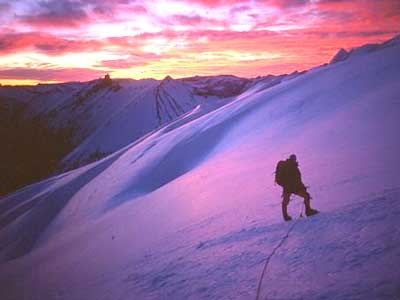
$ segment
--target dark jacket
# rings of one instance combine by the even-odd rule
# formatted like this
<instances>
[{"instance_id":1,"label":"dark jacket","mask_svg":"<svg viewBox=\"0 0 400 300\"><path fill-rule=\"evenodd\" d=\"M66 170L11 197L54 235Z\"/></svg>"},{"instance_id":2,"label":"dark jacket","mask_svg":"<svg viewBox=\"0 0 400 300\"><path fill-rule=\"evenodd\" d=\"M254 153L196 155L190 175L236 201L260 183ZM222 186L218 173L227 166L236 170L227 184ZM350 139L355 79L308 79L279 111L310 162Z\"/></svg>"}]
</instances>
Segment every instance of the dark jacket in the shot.
<instances>
[{"instance_id":1,"label":"dark jacket","mask_svg":"<svg viewBox=\"0 0 400 300\"><path fill-rule=\"evenodd\" d=\"M296 193L302 190L306 189L306 188L302 181L301 174L301 173L298 167L298 163L296 161L288 159L289 160L286 160L287 164L286 175L286 182L284 186L284 192Z\"/></svg>"}]
</instances>

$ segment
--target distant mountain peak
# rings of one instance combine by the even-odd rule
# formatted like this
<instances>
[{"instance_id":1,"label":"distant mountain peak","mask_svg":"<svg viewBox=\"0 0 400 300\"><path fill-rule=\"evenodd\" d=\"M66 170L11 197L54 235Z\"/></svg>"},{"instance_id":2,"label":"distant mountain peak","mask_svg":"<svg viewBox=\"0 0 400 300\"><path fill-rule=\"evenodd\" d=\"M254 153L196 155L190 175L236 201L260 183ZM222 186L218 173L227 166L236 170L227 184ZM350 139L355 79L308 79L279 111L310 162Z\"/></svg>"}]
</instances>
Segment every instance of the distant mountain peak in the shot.
<instances>
[{"instance_id":1,"label":"distant mountain peak","mask_svg":"<svg viewBox=\"0 0 400 300\"><path fill-rule=\"evenodd\" d=\"M335 55L332 59L331 58L330 64L336 63L347 59L350 53L343 48L341 48Z\"/></svg>"},{"instance_id":2,"label":"distant mountain peak","mask_svg":"<svg viewBox=\"0 0 400 300\"><path fill-rule=\"evenodd\" d=\"M397 35L391 39L383 43L383 45L388 46L399 45L400 43L400 34Z\"/></svg>"},{"instance_id":3,"label":"distant mountain peak","mask_svg":"<svg viewBox=\"0 0 400 300\"><path fill-rule=\"evenodd\" d=\"M346 50L342 48L337 52L335 56L331 59L330 64L333 64L342 61L346 60L350 57L351 57L368 54L382 49L400 44L400 34L388 40L381 43L370 43L354 48L349 51Z\"/></svg>"},{"instance_id":4,"label":"distant mountain peak","mask_svg":"<svg viewBox=\"0 0 400 300\"><path fill-rule=\"evenodd\" d=\"M103 80L104 83L108 85L111 85L112 83L112 82L111 78L109 74L106 74Z\"/></svg>"},{"instance_id":5,"label":"distant mountain peak","mask_svg":"<svg viewBox=\"0 0 400 300\"><path fill-rule=\"evenodd\" d=\"M174 79L169 75L168 75L162 80L165 81L169 81Z\"/></svg>"}]
</instances>

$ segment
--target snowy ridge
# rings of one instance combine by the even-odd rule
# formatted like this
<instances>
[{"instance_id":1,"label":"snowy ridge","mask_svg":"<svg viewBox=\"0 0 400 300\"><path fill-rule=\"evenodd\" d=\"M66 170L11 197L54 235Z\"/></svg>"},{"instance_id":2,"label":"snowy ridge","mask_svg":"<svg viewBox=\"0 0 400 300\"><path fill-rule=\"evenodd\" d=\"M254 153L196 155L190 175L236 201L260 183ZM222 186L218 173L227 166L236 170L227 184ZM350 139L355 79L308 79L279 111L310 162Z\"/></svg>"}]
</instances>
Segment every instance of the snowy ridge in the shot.
<instances>
[{"instance_id":1,"label":"snowy ridge","mask_svg":"<svg viewBox=\"0 0 400 300\"><path fill-rule=\"evenodd\" d=\"M254 80L240 78L235 76L227 75L216 76L218 77L197 76L183 79L184 82L188 83L194 87L194 94L207 97L212 96L216 96L220 98L226 98L239 95L247 89L250 83L256 81Z\"/></svg>"},{"instance_id":2,"label":"snowy ridge","mask_svg":"<svg viewBox=\"0 0 400 300\"><path fill-rule=\"evenodd\" d=\"M186 86L183 83L174 81L171 77L167 76L158 86L155 91L156 105L157 115L157 119L160 126L175 119L186 112L192 109L198 105L198 101L191 92L191 90Z\"/></svg>"},{"instance_id":3,"label":"snowy ridge","mask_svg":"<svg viewBox=\"0 0 400 300\"><path fill-rule=\"evenodd\" d=\"M349 54L349 52L342 48L341 48L333 58L331 59L330 64L331 64L346 60L348 58Z\"/></svg>"},{"instance_id":4,"label":"snowy ridge","mask_svg":"<svg viewBox=\"0 0 400 300\"><path fill-rule=\"evenodd\" d=\"M381 50L387 47L398 46L400 43L400 35L398 35L393 38L385 42L378 44L368 44L349 50L351 51L346 51L345 49L341 48L332 59L329 64L331 64L346 60L350 57L354 57L356 56L363 55L376 51Z\"/></svg>"},{"instance_id":5,"label":"snowy ridge","mask_svg":"<svg viewBox=\"0 0 400 300\"><path fill-rule=\"evenodd\" d=\"M9 114L12 110L19 111L18 115L27 120L39 120L55 131L63 130L70 133L71 142L73 149L62 161L61 165L62 169L68 169L75 168L105 156L121 148L164 125L176 119L200 105L207 111L228 103L233 97L238 95L248 87L251 80L230 76L199 77L175 80L168 76L162 81L147 79L137 81L120 79L108 81L104 79L99 79L84 83L74 82L62 84L39 85L34 87L0 87L0 103L3 108L2 112ZM281 77L269 76L268 80Z\"/></svg>"},{"instance_id":6,"label":"snowy ridge","mask_svg":"<svg viewBox=\"0 0 400 300\"><path fill-rule=\"evenodd\" d=\"M297 74L279 79L261 78L248 84L241 93L224 100L215 95L214 103L200 101L184 114L97 162L27 187L0 199L0 293L6 299L45 299L255 299L259 280L267 257L273 252L260 288L260 299L396 299L400 293L398 282L400 271L392 266L400 264L400 206L398 200L400 195L398 130L400 123L399 95L400 65L400 45L395 44L339 63L316 68L301 75ZM281 242L293 224L283 222L280 207L280 188L273 185L273 172L276 162L292 153L297 154L305 183L310 186L313 205L323 213L308 219L299 219L285 241ZM291 216L298 218L303 204L294 196L289 208ZM186 94L186 87L176 83L176 89ZM147 95L154 96L153 90L150 86Z\"/></svg>"}]
</instances>

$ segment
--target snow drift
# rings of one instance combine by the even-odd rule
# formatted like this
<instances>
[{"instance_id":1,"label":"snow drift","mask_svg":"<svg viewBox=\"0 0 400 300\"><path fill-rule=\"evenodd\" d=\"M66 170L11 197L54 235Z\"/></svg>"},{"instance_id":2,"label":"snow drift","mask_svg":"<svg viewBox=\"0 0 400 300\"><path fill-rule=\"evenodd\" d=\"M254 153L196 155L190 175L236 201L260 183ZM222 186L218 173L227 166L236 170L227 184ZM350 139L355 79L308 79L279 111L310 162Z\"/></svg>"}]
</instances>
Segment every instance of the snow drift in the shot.
<instances>
[{"instance_id":1,"label":"snow drift","mask_svg":"<svg viewBox=\"0 0 400 300\"><path fill-rule=\"evenodd\" d=\"M3 299L255 299L259 280L267 259L273 252L260 285L260 299L396 299L400 294L400 271L392 266L400 264L400 210L399 149L398 130L400 123L400 44L395 40L362 55L350 56L339 62L313 69L306 73L273 86L261 81L250 86L225 105L206 113L199 113L199 107L137 141L122 148L102 160L24 188L0 200L0 294ZM295 221L283 223L280 208L280 189L273 185L273 172L276 162L292 153L297 153L305 183L309 185L313 206L322 211L320 215L307 219L300 218L302 203L296 199L290 203L289 210Z\"/></svg>"}]
</instances>

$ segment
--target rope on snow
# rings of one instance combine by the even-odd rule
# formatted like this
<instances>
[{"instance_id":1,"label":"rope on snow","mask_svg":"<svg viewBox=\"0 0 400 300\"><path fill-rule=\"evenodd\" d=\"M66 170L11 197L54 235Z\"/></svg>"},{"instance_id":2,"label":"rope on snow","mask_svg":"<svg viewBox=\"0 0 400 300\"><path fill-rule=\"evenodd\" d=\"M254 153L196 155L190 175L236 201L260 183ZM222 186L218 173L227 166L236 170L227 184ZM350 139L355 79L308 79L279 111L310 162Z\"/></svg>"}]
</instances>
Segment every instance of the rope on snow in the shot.
<instances>
[{"instance_id":1,"label":"rope on snow","mask_svg":"<svg viewBox=\"0 0 400 300\"><path fill-rule=\"evenodd\" d=\"M266 273L268 265L271 259L274 255L276 251L280 248L289 236L290 233L294 228L300 218L303 217L303 207L300 213L299 218L296 219L285 235L280 241L267 258L258 284L256 299L257 300L259 300L262 283L264 276Z\"/></svg>"}]
</instances>

